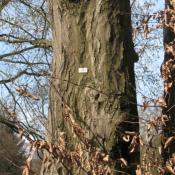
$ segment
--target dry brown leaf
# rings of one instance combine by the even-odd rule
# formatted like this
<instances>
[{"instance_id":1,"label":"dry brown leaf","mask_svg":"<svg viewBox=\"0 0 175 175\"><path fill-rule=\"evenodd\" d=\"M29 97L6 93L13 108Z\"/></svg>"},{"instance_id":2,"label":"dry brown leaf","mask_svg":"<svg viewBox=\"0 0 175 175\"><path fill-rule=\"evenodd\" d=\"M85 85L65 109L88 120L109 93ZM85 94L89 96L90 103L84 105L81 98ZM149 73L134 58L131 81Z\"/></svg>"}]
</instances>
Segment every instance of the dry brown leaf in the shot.
<instances>
[{"instance_id":1,"label":"dry brown leaf","mask_svg":"<svg viewBox=\"0 0 175 175\"><path fill-rule=\"evenodd\" d=\"M146 97L143 97L143 106L142 104L143 108L142 111L144 112L147 108L149 104L149 101L147 101Z\"/></svg>"},{"instance_id":2,"label":"dry brown leaf","mask_svg":"<svg viewBox=\"0 0 175 175\"><path fill-rule=\"evenodd\" d=\"M164 149L166 149L172 142L175 138L174 136L170 137L166 140L166 141L164 145Z\"/></svg>"},{"instance_id":3,"label":"dry brown leaf","mask_svg":"<svg viewBox=\"0 0 175 175\"><path fill-rule=\"evenodd\" d=\"M22 175L29 175L29 170L27 166L24 166L22 173Z\"/></svg>"},{"instance_id":4,"label":"dry brown leaf","mask_svg":"<svg viewBox=\"0 0 175 175\"><path fill-rule=\"evenodd\" d=\"M12 111L13 112L7 111L10 116L10 117L15 118L17 118L17 116L16 112Z\"/></svg>"},{"instance_id":5,"label":"dry brown leaf","mask_svg":"<svg viewBox=\"0 0 175 175\"><path fill-rule=\"evenodd\" d=\"M142 175L142 173L140 165L137 165L136 174L137 175Z\"/></svg>"},{"instance_id":6,"label":"dry brown leaf","mask_svg":"<svg viewBox=\"0 0 175 175\"><path fill-rule=\"evenodd\" d=\"M149 131L150 130L152 126L151 123L146 123L147 130Z\"/></svg>"},{"instance_id":7,"label":"dry brown leaf","mask_svg":"<svg viewBox=\"0 0 175 175\"><path fill-rule=\"evenodd\" d=\"M131 143L132 144L138 143L137 142L137 136L133 136Z\"/></svg>"},{"instance_id":8,"label":"dry brown leaf","mask_svg":"<svg viewBox=\"0 0 175 175\"><path fill-rule=\"evenodd\" d=\"M43 140L41 140L38 148L43 149L43 148L47 149L49 147L47 141Z\"/></svg>"},{"instance_id":9,"label":"dry brown leaf","mask_svg":"<svg viewBox=\"0 0 175 175\"><path fill-rule=\"evenodd\" d=\"M136 132L129 131L125 131L125 134L132 136L135 136L136 134Z\"/></svg>"},{"instance_id":10,"label":"dry brown leaf","mask_svg":"<svg viewBox=\"0 0 175 175\"><path fill-rule=\"evenodd\" d=\"M40 100L39 97L36 96L28 93L27 89L24 87L17 87L16 90L19 94L20 95L22 96L31 98L31 99L36 101Z\"/></svg>"},{"instance_id":11,"label":"dry brown leaf","mask_svg":"<svg viewBox=\"0 0 175 175\"><path fill-rule=\"evenodd\" d=\"M161 121L162 125L166 126L166 121L168 121L168 117L166 115L162 115L161 117Z\"/></svg>"},{"instance_id":12,"label":"dry brown leaf","mask_svg":"<svg viewBox=\"0 0 175 175\"><path fill-rule=\"evenodd\" d=\"M164 97L160 97L158 98L158 102L162 107L166 107L167 105L165 100Z\"/></svg>"},{"instance_id":13,"label":"dry brown leaf","mask_svg":"<svg viewBox=\"0 0 175 175\"><path fill-rule=\"evenodd\" d=\"M49 161L47 168L50 169L52 165L52 163L53 162Z\"/></svg>"},{"instance_id":14,"label":"dry brown leaf","mask_svg":"<svg viewBox=\"0 0 175 175\"><path fill-rule=\"evenodd\" d=\"M160 146L159 145L158 149L160 156L162 153L162 147Z\"/></svg>"},{"instance_id":15,"label":"dry brown leaf","mask_svg":"<svg viewBox=\"0 0 175 175\"><path fill-rule=\"evenodd\" d=\"M142 139L140 135L139 138L139 142L142 147L144 144L143 140Z\"/></svg>"},{"instance_id":16,"label":"dry brown leaf","mask_svg":"<svg viewBox=\"0 0 175 175\"><path fill-rule=\"evenodd\" d=\"M40 101L40 98L34 95L31 95L32 100L38 101L39 99Z\"/></svg>"},{"instance_id":17,"label":"dry brown leaf","mask_svg":"<svg viewBox=\"0 0 175 175\"><path fill-rule=\"evenodd\" d=\"M168 92L168 90L171 84L170 83L172 82L167 83L167 80L168 81L171 76L171 69L173 61L174 60L170 59L169 60L163 63L161 69L161 71L164 82L166 82L166 83L164 83L165 88L165 92Z\"/></svg>"},{"instance_id":18,"label":"dry brown leaf","mask_svg":"<svg viewBox=\"0 0 175 175\"><path fill-rule=\"evenodd\" d=\"M29 170L30 168L31 170L31 166L32 156L29 156L27 160L26 159L26 164Z\"/></svg>"},{"instance_id":19,"label":"dry brown leaf","mask_svg":"<svg viewBox=\"0 0 175 175\"><path fill-rule=\"evenodd\" d=\"M27 96L28 95L27 90L25 87L17 87L16 90L19 94L19 95L23 96Z\"/></svg>"},{"instance_id":20,"label":"dry brown leaf","mask_svg":"<svg viewBox=\"0 0 175 175\"><path fill-rule=\"evenodd\" d=\"M128 163L127 162L124 158L120 158L121 163L125 166L127 167Z\"/></svg>"},{"instance_id":21,"label":"dry brown leaf","mask_svg":"<svg viewBox=\"0 0 175 175\"><path fill-rule=\"evenodd\" d=\"M109 155L106 155L103 159L103 161L108 162L109 160Z\"/></svg>"},{"instance_id":22,"label":"dry brown leaf","mask_svg":"<svg viewBox=\"0 0 175 175\"><path fill-rule=\"evenodd\" d=\"M52 143L48 142L49 148L49 152L52 153L53 153L53 147Z\"/></svg>"},{"instance_id":23,"label":"dry brown leaf","mask_svg":"<svg viewBox=\"0 0 175 175\"><path fill-rule=\"evenodd\" d=\"M45 163L49 160L48 156L45 156L43 160L43 163Z\"/></svg>"},{"instance_id":24,"label":"dry brown leaf","mask_svg":"<svg viewBox=\"0 0 175 175\"><path fill-rule=\"evenodd\" d=\"M141 25L143 26L144 37L147 38L148 34L149 32L150 34L150 27L149 29L148 24L149 23L145 22Z\"/></svg>"},{"instance_id":25,"label":"dry brown leaf","mask_svg":"<svg viewBox=\"0 0 175 175\"><path fill-rule=\"evenodd\" d=\"M24 129L23 128L19 128L18 130L20 138L22 139L24 133Z\"/></svg>"},{"instance_id":26,"label":"dry brown leaf","mask_svg":"<svg viewBox=\"0 0 175 175\"><path fill-rule=\"evenodd\" d=\"M164 83L164 89L166 95L170 90L172 86L173 83L171 82L169 83Z\"/></svg>"},{"instance_id":27,"label":"dry brown leaf","mask_svg":"<svg viewBox=\"0 0 175 175\"><path fill-rule=\"evenodd\" d=\"M134 152L135 150L135 146L133 146L131 150L129 152L130 154Z\"/></svg>"},{"instance_id":28,"label":"dry brown leaf","mask_svg":"<svg viewBox=\"0 0 175 175\"><path fill-rule=\"evenodd\" d=\"M125 135L122 137L125 142L129 142L130 140L130 135Z\"/></svg>"}]
</instances>

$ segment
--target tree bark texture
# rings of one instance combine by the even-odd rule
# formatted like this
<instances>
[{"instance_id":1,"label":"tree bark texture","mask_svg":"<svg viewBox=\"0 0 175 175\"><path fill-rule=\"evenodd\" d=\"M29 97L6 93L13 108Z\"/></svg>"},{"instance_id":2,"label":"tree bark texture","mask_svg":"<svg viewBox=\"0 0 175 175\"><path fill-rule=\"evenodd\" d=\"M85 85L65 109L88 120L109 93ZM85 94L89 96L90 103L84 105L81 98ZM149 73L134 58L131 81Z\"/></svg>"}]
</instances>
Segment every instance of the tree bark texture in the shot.
<instances>
[{"instance_id":1,"label":"tree bark texture","mask_svg":"<svg viewBox=\"0 0 175 175\"><path fill-rule=\"evenodd\" d=\"M122 157L128 161L129 165L125 170L135 175L134 169L139 158L139 152L130 155L128 149L129 143L122 142L122 136L126 130L138 132L138 122L136 102L134 67L134 62L138 59L133 46L130 13L130 4L129 0L51 0L50 5L53 23L53 45L54 55L52 67L52 73L50 93L50 102L48 132L48 139L55 143L60 131L65 131L67 142L71 145L75 144L76 140L72 137L72 132L63 119L63 112L65 104L71 108L74 118L86 131L86 137L93 140L95 145L101 145L102 148L109 153L112 159L116 160ZM63 168L61 171L60 164L55 163L48 169L46 163L43 164L41 174L45 175L70 174ZM80 73L78 68L87 68L87 73ZM76 174L73 169L71 174Z\"/></svg>"}]
</instances>

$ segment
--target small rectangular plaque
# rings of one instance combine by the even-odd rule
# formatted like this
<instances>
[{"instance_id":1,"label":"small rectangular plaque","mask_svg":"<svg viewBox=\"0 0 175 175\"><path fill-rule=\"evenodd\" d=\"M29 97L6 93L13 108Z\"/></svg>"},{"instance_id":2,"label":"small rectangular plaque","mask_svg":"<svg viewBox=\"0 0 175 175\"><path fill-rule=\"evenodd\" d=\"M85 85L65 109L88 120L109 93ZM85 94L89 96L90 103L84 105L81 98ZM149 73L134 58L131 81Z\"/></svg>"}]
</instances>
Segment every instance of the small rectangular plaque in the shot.
<instances>
[{"instance_id":1,"label":"small rectangular plaque","mask_svg":"<svg viewBox=\"0 0 175 175\"><path fill-rule=\"evenodd\" d=\"M79 68L78 71L80 73L87 73L88 72L88 68L84 67L85 68Z\"/></svg>"}]
</instances>

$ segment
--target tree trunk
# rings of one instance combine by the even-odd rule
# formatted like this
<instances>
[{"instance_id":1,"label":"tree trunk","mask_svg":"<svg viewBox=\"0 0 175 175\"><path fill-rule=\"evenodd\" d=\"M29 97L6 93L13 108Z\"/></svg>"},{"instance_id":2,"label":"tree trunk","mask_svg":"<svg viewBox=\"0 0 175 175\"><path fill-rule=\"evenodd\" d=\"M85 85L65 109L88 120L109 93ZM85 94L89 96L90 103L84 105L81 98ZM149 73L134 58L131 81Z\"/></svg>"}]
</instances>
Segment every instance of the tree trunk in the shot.
<instances>
[{"instance_id":1,"label":"tree trunk","mask_svg":"<svg viewBox=\"0 0 175 175\"><path fill-rule=\"evenodd\" d=\"M138 133L138 118L136 104L135 79L134 72L134 63L137 59L137 55L134 50L133 46L130 13L130 5L129 0L51 0L50 4L53 22L53 45L54 55L52 67L52 73L50 93L49 123L48 130L48 140L56 143L60 131L66 132L66 140L70 147L77 142L72 133L64 118L64 112L65 106L69 106L75 121L80 124L82 128L86 131L86 137L93 141L94 145L99 147L111 155L111 159L118 160L123 157L128 161L129 165L125 170L135 175L134 169L139 158L139 151L130 155L128 149L129 143L122 142L122 137L125 131L133 131ZM76 174L73 168L70 173L65 170L60 168L60 165L54 162L49 169L44 162L42 168L41 175Z\"/></svg>"},{"instance_id":2,"label":"tree trunk","mask_svg":"<svg viewBox=\"0 0 175 175\"><path fill-rule=\"evenodd\" d=\"M163 65L164 65L169 62L167 61L173 60L171 64L168 65L169 73L169 78L164 81L164 85L165 91L164 95L166 102L167 106L163 111L163 113L167 115L169 119L168 123L167 124L163 129L165 137L169 138L170 137L174 135L175 131L175 119L174 115L175 111L175 80L174 82L175 74L175 66L174 68L175 60L174 54L173 56L172 53L166 51L166 47L167 45L171 46L175 44L174 40L175 38L175 33L171 30L167 28L165 28L164 31L164 42L165 50L164 61ZM175 152L175 141L173 141L164 152L164 154L163 156L166 161L171 155L171 154ZM166 8L167 9L168 7L173 10L175 10L175 4L173 5L174 2L171 0L165 0ZM170 22L170 15L168 18L168 22ZM166 90L167 88L167 86L169 86L168 91ZM168 85L172 84L171 85L171 86Z\"/></svg>"}]
</instances>

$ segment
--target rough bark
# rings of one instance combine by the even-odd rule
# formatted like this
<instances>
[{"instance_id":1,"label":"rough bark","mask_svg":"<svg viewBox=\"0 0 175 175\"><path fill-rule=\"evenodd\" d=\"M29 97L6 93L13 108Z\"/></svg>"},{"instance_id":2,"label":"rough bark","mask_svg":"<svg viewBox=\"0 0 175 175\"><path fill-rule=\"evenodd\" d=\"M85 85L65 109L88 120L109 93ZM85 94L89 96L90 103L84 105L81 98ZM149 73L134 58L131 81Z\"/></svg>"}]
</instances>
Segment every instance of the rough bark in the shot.
<instances>
[{"instance_id":1,"label":"rough bark","mask_svg":"<svg viewBox=\"0 0 175 175\"><path fill-rule=\"evenodd\" d=\"M136 103L135 81L134 72L134 63L137 59L137 55L134 50L133 46L130 13L130 5L129 0L51 0L50 5L52 13L53 27L53 45L54 55L52 69L52 74L50 94L50 101L48 135L48 139L53 142L57 142L58 132L65 131L67 136L67 140L72 146L76 141L72 136L72 132L63 119L63 112L65 104L72 108L74 119L87 131L86 136L93 140L94 144L102 148L109 153L114 160L124 157L129 163L128 170L131 174L135 174L134 169L139 158L139 152L129 155L128 147L129 143L122 142L122 135L125 130L138 132L138 121ZM49 169L45 163L42 168L41 175L45 175L70 174L65 170L60 170L60 165L55 163ZM79 73L78 68L87 67L88 73Z\"/></svg>"}]
</instances>

